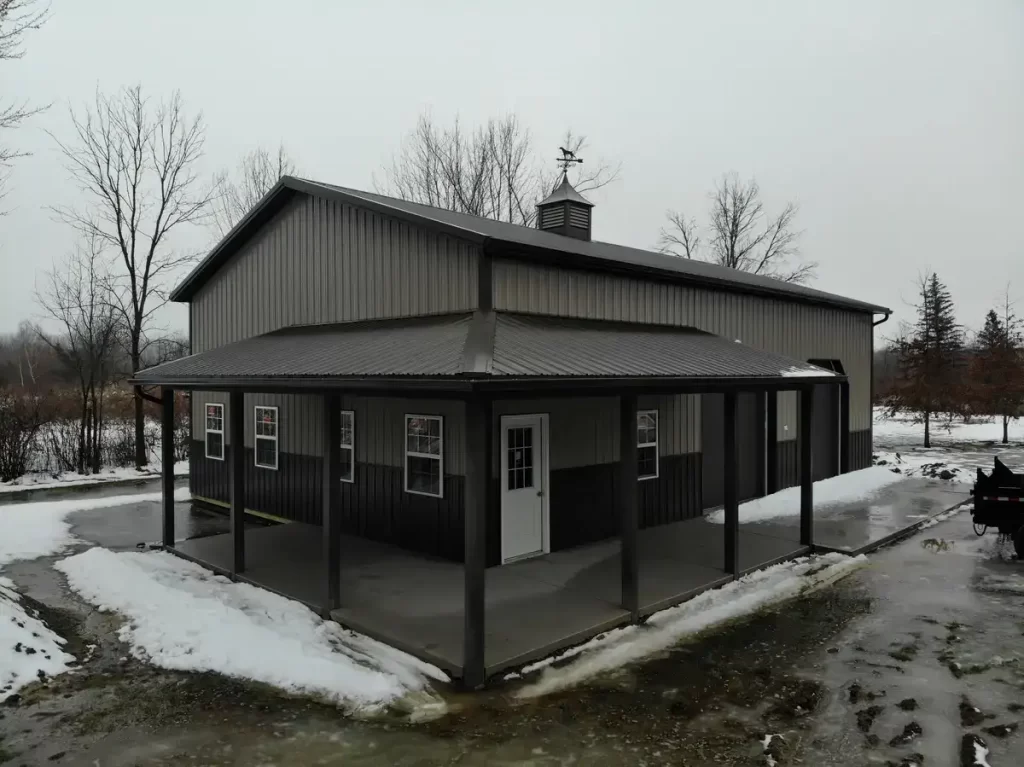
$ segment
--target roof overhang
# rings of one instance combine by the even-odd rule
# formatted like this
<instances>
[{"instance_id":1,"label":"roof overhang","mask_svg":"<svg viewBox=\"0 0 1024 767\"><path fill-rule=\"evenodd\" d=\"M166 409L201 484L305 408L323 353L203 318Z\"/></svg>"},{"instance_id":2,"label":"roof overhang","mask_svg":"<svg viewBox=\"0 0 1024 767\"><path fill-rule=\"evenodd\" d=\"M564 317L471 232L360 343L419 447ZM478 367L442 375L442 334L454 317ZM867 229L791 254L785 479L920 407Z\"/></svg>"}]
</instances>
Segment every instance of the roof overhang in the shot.
<instances>
[{"instance_id":1,"label":"roof overhang","mask_svg":"<svg viewBox=\"0 0 1024 767\"><path fill-rule=\"evenodd\" d=\"M132 384L184 389L267 391L312 391L334 389L464 395L480 393L525 395L534 392L608 393L627 389L672 392L697 391L793 390L820 383L839 383L847 378L809 363L761 350L690 328L491 312L476 312L421 318L344 323L336 325L290 327L137 372Z\"/></svg>"}]
</instances>

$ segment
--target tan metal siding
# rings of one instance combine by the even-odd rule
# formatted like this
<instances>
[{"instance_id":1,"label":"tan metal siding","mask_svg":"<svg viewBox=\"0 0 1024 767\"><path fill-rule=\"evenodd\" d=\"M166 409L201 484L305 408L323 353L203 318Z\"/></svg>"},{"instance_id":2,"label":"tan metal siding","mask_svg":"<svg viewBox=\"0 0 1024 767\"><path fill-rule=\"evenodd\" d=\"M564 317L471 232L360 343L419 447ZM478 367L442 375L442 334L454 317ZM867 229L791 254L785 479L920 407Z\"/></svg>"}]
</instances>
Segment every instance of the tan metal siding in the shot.
<instances>
[{"instance_id":1,"label":"tan metal siding","mask_svg":"<svg viewBox=\"0 0 1024 767\"><path fill-rule=\"evenodd\" d=\"M797 359L840 358L850 376L851 430L867 429L870 425L870 379L872 344L872 318L868 314L750 295L727 293L682 285L499 259L493 263L494 308L501 310L589 318L690 326L740 341L755 348L780 353ZM780 399L780 439L795 435L795 399L789 394ZM784 432L783 424L790 424L790 432Z\"/></svg>"},{"instance_id":2,"label":"tan metal siding","mask_svg":"<svg viewBox=\"0 0 1024 767\"><path fill-rule=\"evenodd\" d=\"M291 325L432 314L475 309L477 300L478 246L352 206L301 195L292 200L198 291L190 306L194 353Z\"/></svg>"}]
</instances>

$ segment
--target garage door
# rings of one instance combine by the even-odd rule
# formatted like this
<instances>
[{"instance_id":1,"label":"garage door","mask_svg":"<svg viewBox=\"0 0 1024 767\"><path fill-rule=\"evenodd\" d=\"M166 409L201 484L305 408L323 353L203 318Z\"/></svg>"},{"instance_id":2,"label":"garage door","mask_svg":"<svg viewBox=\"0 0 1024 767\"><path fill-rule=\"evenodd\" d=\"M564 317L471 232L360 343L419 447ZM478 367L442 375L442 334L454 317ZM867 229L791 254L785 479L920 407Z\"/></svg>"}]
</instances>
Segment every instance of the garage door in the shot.
<instances>
[{"instance_id":1,"label":"garage door","mask_svg":"<svg viewBox=\"0 0 1024 767\"><path fill-rule=\"evenodd\" d=\"M763 395L744 393L737 396L738 497L741 501L760 496L764 466L764 424ZM724 505L724 394L702 394L702 481L703 509Z\"/></svg>"}]
</instances>

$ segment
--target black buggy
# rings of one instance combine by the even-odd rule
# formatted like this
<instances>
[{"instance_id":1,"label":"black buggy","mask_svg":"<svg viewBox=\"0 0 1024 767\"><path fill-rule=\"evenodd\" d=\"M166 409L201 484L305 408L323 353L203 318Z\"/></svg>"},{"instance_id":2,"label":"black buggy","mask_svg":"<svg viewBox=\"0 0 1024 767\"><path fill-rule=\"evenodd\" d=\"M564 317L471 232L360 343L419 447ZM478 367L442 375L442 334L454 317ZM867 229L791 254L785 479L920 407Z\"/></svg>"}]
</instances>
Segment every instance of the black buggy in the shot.
<instances>
[{"instance_id":1,"label":"black buggy","mask_svg":"<svg viewBox=\"0 0 1024 767\"><path fill-rule=\"evenodd\" d=\"M996 528L1001 536L1012 539L1018 559L1024 559L1024 474L1017 474L1010 470L996 456L993 471L988 476L979 468L977 472L977 479L971 493L974 498L974 507L972 511L974 530L977 535L984 535L989 527Z\"/></svg>"}]
</instances>

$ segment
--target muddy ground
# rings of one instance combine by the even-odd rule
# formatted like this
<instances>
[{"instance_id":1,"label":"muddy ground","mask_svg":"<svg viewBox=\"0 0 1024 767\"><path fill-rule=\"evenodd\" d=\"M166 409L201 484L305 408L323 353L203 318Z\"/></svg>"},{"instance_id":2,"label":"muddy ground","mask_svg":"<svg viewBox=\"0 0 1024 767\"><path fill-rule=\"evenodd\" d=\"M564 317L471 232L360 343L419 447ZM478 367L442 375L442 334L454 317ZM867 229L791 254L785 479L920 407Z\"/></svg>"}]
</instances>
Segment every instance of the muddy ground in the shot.
<instances>
[{"instance_id":1,"label":"muddy ground","mask_svg":"<svg viewBox=\"0 0 1024 767\"><path fill-rule=\"evenodd\" d=\"M1021 736L1013 729L1024 717L1024 571L992 537L976 538L964 513L907 541L872 555L870 565L839 584L678 647L674 652L568 691L526 703L515 701L510 685L477 696L448 692L452 713L430 724L410 725L395 720L353 721L314 701L284 697L272 689L211 675L166 672L129 658L117 637L118 619L96 611L68 593L49 560L15 564L4 572L40 604L52 626L70 639L72 653L86 660L78 671L27 689L18 704L0 707L0 764L131 765L141 764L266 765L756 765L768 763L760 739L774 733L770 756L780 765L958 765L963 735L977 734L986 741L992 766L1020 764ZM94 513L79 520L78 534L103 543L103 517ZM121 524L106 545L132 546L133 526ZM150 510L136 511L140 530ZM197 527L215 528L216 519L197 522Z\"/></svg>"}]
</instances>

